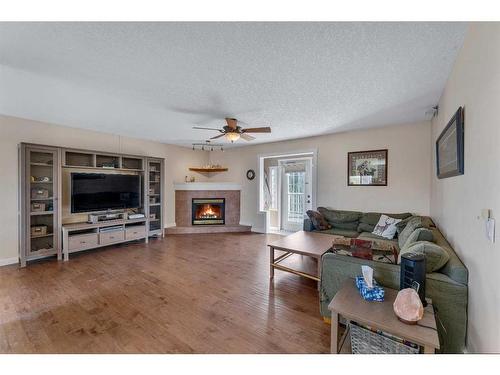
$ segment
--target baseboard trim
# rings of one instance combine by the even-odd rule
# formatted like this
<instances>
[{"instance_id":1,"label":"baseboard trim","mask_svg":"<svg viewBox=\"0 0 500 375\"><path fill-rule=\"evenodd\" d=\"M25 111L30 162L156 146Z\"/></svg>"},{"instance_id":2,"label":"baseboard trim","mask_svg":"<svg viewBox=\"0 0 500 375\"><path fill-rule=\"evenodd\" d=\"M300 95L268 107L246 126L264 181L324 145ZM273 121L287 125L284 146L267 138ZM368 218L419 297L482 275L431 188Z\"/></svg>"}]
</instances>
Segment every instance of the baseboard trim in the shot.
<instances>
[{"instance_id":1,"label":"baseboard trim","mask_svg":"<svg viewBox=\"0 0 500 375\"><path fill-rule=\"evenodd\" d=\"M174 222L172 223L166 223L165 228L174 227L176 226L176 223Z\"/></svg>"},{"instance_id":2,"label":"baseboard trim","mask_svg":"<svg viewBox=\"0 0 500 375\"><path fill-rule=\"evenodd\" d=\"M252 231L253 232L265 234L266 232L265 228L252 228L251 232Z\"/></svg>"},{"instance_id":3,"label":"baseboard trim","mask_svg":"<svg viewBox=\"0 0 500 375\"><path fill-rule=\"evenodd\" d=\"M0 266L4 266L8 265L17 264L19 261L18 257L14 257L10 258L0 259Z\"/></svg>"}]
</instances>

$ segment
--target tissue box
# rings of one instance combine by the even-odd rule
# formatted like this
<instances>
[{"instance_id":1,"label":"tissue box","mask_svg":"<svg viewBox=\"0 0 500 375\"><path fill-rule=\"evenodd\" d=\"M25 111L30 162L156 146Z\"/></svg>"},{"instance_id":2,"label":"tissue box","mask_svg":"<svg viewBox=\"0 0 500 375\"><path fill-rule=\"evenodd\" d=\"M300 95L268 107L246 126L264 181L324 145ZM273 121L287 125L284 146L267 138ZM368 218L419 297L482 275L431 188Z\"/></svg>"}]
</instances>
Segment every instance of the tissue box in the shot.
<instances>
[{"instance_id":1,"label":"tissue box","mask_svg":"<svg viewBox=\"0 0 500 375\"><path fill-rule=\"evenodd\" d=\"M384 301L384 297L385 293L383 288L381 287L373 280L373 284L374 284L373 288L368 288L364 280L363 276L357 276L355 280L356 284L361 296L368 301L377 301L379 302Z\"/></svg>"}]
</instances>

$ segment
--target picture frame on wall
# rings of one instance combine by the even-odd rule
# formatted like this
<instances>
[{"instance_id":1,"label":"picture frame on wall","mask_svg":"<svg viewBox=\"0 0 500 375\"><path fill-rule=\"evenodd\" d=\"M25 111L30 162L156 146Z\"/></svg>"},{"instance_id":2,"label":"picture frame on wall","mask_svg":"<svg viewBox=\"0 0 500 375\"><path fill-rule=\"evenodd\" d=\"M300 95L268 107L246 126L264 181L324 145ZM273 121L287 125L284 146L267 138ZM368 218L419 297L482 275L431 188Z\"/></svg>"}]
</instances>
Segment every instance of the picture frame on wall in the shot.
<instances>
[{"instance_id":1,"label":"picture frame on wall","mask_svg":"<svg viewBox=\"0 0 500 375\"><path fill-rule=\"evenodd\" d=\"M348 152L348 186L387 186L388 166L388 149L381 149L379 150L360 151L352 152Z\"/></svg>"},{"instance_id":2,"label":"picture frame on wall","mask_svg":"<svg viewBox=\"0 0 500 375\"><path fill-rule=\"evenodd\" d=\"M451 177L464 174L464 114L463 107L459 107L455 113L441 133L436 142L436 169L437 177L440 179Z\"/></svg>"}]
</instances>

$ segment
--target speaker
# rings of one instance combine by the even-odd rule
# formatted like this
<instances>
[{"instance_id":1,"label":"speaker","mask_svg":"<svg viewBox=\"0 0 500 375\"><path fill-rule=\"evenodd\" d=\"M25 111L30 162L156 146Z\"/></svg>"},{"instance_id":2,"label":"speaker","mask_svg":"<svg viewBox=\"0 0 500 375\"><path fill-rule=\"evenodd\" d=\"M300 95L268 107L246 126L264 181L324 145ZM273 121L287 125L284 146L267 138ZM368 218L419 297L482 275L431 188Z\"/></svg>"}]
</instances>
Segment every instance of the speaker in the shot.
<instances>
[{"instance_id":1,"label":"speaker","mask_svg":"<svg viewBox=\"0 0 500 375\"><path fill-rule=\"evenodd\" d=\"M408 253L401 256L400 288L400 289L411 288L417 289L418 284L418 293L424 308L427 304L425 298L425 296L426 263L424 254Z\"/></svg>"}]
</instances>

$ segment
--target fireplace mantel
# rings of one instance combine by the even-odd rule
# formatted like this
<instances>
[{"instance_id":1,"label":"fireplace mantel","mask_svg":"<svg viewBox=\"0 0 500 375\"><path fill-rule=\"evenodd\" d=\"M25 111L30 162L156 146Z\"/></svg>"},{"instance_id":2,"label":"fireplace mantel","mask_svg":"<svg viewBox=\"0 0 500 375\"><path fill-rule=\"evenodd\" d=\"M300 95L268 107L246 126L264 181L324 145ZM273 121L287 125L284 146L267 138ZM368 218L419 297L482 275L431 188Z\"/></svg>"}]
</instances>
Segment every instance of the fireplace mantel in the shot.
<instances>
[{"instance_id":1,"label":"fireplace mantel","mask_svg":"<svg viewBox=\"0 0 500 375\"><path fill-rule=\"evenodd\" d=\"M241 185L236 183L226 182L194 182L190 183L174 183L174 190L193 191L220 191L241 190Z\"/></svg>"}]
</instances>

